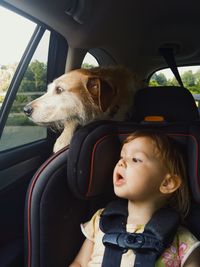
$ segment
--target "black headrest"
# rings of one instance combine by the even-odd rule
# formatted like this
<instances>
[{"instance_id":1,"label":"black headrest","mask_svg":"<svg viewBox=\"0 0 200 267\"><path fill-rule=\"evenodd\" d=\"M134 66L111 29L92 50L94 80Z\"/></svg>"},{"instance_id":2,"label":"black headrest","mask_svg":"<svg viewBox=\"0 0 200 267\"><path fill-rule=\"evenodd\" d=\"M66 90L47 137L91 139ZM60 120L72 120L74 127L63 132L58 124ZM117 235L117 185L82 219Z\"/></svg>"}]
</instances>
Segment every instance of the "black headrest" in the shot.
<instances>
[{"instance_id":1,"label":"black headrest","mask_svg":"<svg viewBox=\"0 0 200 267\"><path fill-rule=\"evenodd\" d=\"M79 129L74 135L71 141L69 150L68 171L67 177L70 188L77 197L84 198L99 196L99 195L107 193L112 193L112 175L114 167L119 158L122 142L128 135L137 129L157 129L171 136L181 143L185 150L187 158L187 165L189 182L193 197L196 201L200 203L200 165L199 150L200 140L200 124L196 124L192 125L180 123L146 124L142 124L127 122L96 122Z\"/></svg>"},{"instance_id":2,"label":"black headrest","mask_svg":"<svg viewBox=\"0 0 200 267\"><path fill-rule=\"evenodd\" d=\"M186 121L194 121L199 119L199 115L197 106L193 97L191 93L186 89L181 87L171 86L161 87L150 87L139 90L136 94L134 98L134 104L132 114L133 114L131 120L134 121L139 122L143 121L146 116L164 116L165 121L172 122L177 121L181 122Z\"/></svg>"}]
</instances>

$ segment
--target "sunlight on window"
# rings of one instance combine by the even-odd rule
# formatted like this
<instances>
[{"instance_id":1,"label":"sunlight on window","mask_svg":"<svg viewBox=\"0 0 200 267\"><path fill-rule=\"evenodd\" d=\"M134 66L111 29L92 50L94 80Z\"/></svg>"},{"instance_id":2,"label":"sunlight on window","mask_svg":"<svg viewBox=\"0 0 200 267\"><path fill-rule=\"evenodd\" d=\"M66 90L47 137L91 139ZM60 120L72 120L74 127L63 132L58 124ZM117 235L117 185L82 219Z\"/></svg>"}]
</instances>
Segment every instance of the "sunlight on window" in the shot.
<instances>
[{"instance_id":1,"label":"sunlight on window","mask_svg":"<svg viewBox=\"0 0 200 267\"><path fill-rule=\"evenodd\" d=\"M36 26L36 24L30 21L25 18L20 16L15 13L8 10L2 7L0 7L0 34L1 38L0 47L0 66L2 65L19 62L20 59Z\"/></svg>"},{"instance_id":2,"label":"sunlight on window","mask_svg":"<svg viewBox=\"0 0 200 267\"><path fill-rule=\"evenodd\" d=\"M84 58L83 62L81 67L86 69L99 66L99 65L95 57L88 52Z\"/></svg>"},{"instance_id":3,"label":"sunlight on window","mask_svg":"<svg viewBox=\"0 0 200 267\"><path fill-rule=\"evenodd\" d=\"M2 105L2 104L11 81L19 62L23 54L34 31L36 24L19 15L0 6L0 34L1 38L0 45L0 110Z\"/></svg>"}]
</instances>

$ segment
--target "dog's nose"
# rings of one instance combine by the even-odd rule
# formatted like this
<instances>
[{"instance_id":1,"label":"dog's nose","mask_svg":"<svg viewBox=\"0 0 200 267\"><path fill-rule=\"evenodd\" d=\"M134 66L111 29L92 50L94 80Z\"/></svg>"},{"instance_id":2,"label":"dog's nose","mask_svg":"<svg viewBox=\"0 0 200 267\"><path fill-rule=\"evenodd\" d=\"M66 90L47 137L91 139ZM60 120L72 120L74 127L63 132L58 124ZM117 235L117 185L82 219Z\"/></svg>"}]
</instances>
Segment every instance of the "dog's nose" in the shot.
<instances>
[{"instance_id":1,"label":"dog's nose","mask_svg":"<svg viewBox=\"0 0 200 267\"><path fill-rule=\"evenodd\" d=\"M24 113L29 117L30 117L33 111L33 109L31 105L26 105L23 110L24 110Z\"/></svg>"}]
</instances>

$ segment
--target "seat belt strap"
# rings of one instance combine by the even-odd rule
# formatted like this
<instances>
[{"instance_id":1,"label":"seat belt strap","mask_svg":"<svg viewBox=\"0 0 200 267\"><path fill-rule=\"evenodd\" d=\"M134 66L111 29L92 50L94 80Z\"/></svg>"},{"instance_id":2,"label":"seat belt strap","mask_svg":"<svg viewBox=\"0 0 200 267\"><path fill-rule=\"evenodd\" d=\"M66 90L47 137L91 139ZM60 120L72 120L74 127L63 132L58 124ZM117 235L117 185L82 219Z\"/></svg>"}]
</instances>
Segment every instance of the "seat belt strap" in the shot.
<instances>
[{"instance_id":1,"label":"seat belt strap","mask_svg":"<svg viewBox=\"0 0 200 267\"><path fill-rule=\"evenodd\" d=\"M119 250L118 248L110 246L107 246L105 250L105 251L102 264L101 267L118 267L121 265L121 261L123 253L127 251L125 250ZM133 266L134 267L155 267L155 263L157 258L157 254L155 253L138 253L137 251L136 256L135 262Z\"/></svg>"},{"instance_id":2,"label":"seat belt strap","mask_svg":"<svg viewBox=\"0 0 200 267\"><path fill-rule=\"evenodd\" d=\"M161 47L159 50L161 55L162 55L169 67L173 73L176 79L181 87L185 87L184 86L179 73L178 70L175 59L174 54L174 49L170 47Z\"/></svg>"},{"instance_id":3,"label":"seat belt strap","mask_svg":"<svg viewBox=\"0 0 200 267\"><path fill-rule=\"evenodd\" d=\"M126 232L126 226L128 211L127 202L123 201L116 201L109 203L101 215L99 227L105 234L102 241L105 247L104 257L103 258L102 267L120 267L122 255L130 249L132 249L136 256L133 267L155 267L155 261L172 242L177 231L180 219L178 213L174 210L168 207L163 207L155 212L150 220L146 225L143 233L132 233Z\"/></svg>"},{"instance_id":4,"label":"seat belt strap","mask_svg":"<svg viewBox=\"0 0 200 267\"><path fill-rule=\"evenodd\" d=\"M155 267L155 262L159 254L159 250L163 250L162 243L161 243L151 235L145 234L123 233L111 233L109 234L105 234L102 241L105 247L105 251L103 261L102 267L118 267L120 266L122 254L127 252L130 248L135 251L136 257L134 267Z\"/></svg>"},{"instance_id":5,"label":"seat belt strap","mask_svg":"<svg viewBox=\"0 0 200 267\"><path fill-rule=\"evenodd\" d=\"M103 261L101 267L117 267L121 265L121 260L123 252L124 251L116 247L111 246L107 246L109 247L106 247L104 254Z\"/></svg>"},{"instance_id":6,"label":"seat belt strap","mask_svg":"<svg viewBox=\"0 0 200 267\"><path fill-rule=\"evenodd\" d=\"M155 267L155 263L157 258L157 254L153 253L151 254L137 253L136 256L134 267Z\"/></svg>"}]
</instances>

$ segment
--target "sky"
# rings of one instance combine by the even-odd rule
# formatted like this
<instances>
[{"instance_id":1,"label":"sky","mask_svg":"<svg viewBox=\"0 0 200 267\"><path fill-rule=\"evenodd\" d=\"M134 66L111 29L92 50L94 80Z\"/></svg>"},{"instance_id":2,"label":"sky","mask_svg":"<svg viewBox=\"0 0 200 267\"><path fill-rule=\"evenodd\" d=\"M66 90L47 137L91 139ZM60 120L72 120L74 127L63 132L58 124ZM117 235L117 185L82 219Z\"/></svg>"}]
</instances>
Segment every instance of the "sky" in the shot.
<instances>
[{"instance_id":1,"label":"sky","mask_svg":"<svg viewBox=\"0 0 200 267\"><path fill-rule=\"evenodd\" d=\"M0 6L0 34L1 38L0 43L0 63L1 65L6 64L17 62L18 62L21 57L36 26L36 24Z\"/></svg>"}]
</instances>

